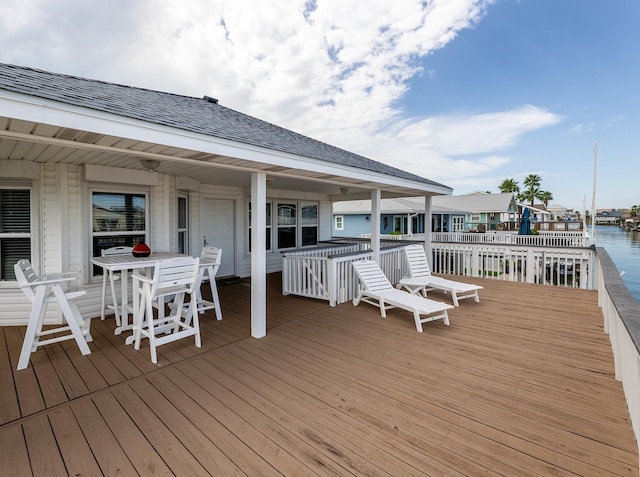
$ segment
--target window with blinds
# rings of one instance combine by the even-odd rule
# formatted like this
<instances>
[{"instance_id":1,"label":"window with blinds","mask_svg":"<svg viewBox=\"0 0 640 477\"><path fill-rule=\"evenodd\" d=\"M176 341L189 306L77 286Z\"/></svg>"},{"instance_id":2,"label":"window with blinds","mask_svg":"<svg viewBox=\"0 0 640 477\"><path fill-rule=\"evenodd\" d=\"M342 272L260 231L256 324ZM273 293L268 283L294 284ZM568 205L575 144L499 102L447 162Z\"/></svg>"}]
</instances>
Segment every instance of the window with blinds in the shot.
<instances>
[{"instance_id":1,"label":"window with blinds","mask_svg":"<svg viewBox=\"0 0 640 477\"><path fill-rule=\"evenodd\" d=\"M31 259L31 191L27 189L0 188L0 280L15 280L13 265L20 259Z\"/></svg>"}]
</instances>

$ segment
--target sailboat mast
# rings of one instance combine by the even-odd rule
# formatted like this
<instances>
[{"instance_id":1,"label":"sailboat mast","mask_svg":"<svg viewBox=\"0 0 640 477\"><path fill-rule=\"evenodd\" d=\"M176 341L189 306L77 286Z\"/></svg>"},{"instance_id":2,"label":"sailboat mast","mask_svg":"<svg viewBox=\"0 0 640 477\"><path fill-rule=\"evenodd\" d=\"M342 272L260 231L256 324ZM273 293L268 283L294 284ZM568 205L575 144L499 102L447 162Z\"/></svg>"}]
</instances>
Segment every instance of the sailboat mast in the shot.
<instances>
[{"instance_id":1,"label":"sailboat mast","mask_svg":"<svg viewBox=\"0 0 640 477\"><path fill-rule=\"evenodd\" d=\"M591 242L593 246L595 243L595 229L596 207L596 171L597 149L597 143L598 142L594 141L593 152L593 183L592 200L591 223Z\"/></svg>"}]
</instances>

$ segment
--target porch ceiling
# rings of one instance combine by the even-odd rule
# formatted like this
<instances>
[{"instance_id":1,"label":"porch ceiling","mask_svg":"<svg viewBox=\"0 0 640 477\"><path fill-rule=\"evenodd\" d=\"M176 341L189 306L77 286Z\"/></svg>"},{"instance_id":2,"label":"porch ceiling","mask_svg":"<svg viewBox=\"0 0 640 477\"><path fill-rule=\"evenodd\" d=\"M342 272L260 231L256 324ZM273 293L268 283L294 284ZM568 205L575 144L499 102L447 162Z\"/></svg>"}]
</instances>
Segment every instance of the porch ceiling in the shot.
<instances>
[{"instance_id":1,"label":"porch ceiling","mask_svg":"<svg viewBox=\"0 0 640 477\"><path fill-rule=\"evenodd\" d=\"M251 173L259 170L265 172L269 180L268 187L273 189L301 191L331 195L337 200L364 198L370 197L370 189L381 188L383 197L395 197L439 194L441 191L426 191L420 185L403 183L394 178L388 182L384 178L367 178L373 174L364 174L360 177L347 177L340 174L341 169L337 167L312 170L218 154L111 135L0 116L0 158L12 160L40 163L89 164L143 170L140 159L155 159L161 162L156 172L190 178L208 184L250 188ZM275 151L257 151L257 155L273 156ZM293 156L293 163L298 162L302 165L306 158L296 161Z\"/></svg>"}]
</instances>

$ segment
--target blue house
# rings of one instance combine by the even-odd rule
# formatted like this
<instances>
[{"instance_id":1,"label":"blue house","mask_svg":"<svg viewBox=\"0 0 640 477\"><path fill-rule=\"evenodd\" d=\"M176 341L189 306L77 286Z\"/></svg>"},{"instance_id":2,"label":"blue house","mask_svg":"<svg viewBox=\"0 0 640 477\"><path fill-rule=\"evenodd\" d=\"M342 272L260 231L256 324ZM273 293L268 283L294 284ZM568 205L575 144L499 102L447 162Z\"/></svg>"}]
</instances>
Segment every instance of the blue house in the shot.
<instances>
[{"instance_id":1,"label":"blue house","mask_svg":"<svg viewBox=\"0 0 640 477\"><path fill-rule=\"evenodd\" d=\"M463 195L442 195L432 197L432 217L431 230L437 232L489 231L506 230L516 230L518 219L518 205L512 193L504 193L492 194L484 192L475 192ZM424 233L425 229L424 219L425 213L424 199L420 197L407 197L403 198L383 199L381 205L380 234L413 234ZM371 233L370 224L371 203L368 199L344 202L335 202L333 208L333 237L353 237Z\"/></svg>"},{"instance_id":2,"label":"blue house","mask_svg":"<svg viewBox=\"0 0 640 477\"><path fill-rule=\"evenodd\" d=\"M425 206L423 198L412 197L410 198L381 199L381 209L380 234L421 234L425 232ZM357 200L353 201L334 202L333 207L333 237L354 237L371 233L371 200ZM439 197L433 197L432 202L432 231L464 231L465 221L466 212L436 204Z\"/></svg>"}]
</instances>

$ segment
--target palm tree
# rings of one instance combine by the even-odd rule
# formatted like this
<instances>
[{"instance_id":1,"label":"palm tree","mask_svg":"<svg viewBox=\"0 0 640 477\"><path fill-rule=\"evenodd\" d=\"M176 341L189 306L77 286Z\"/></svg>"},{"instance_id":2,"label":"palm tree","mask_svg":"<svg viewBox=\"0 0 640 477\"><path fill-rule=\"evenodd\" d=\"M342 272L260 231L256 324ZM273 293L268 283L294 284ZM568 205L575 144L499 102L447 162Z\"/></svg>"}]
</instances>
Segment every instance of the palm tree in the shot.
<instances>
[{"instance_id":1,"label":"palm tree","mask_svg":"<svg viewBox=\"0 0 640 477\"><path fill-rule=\"evenodd\" d=\"M516 193L516 194L520 192L520 188L517 182L513 179L504 179L503 181L498 188L503 193Z\"/></svg>"},{"instance_id":2,"label":"palm tree","mask_svg":"<svg viewBox=\"0 0 640 477\"><path fill-rule=\"evenodd\" d=\"M535 199L539 197L542 191L540 189L541 178L536 174L529 174L523 181L525 189L520 195L520 200L525 201L529 201L531 206L533 206Z\"/></svg>"},{"instance_id":3,"label":"palm tree","mask_svg":"<svg viewBox=\"0 0 640 477\"><path fill-rule=\"evenodd\" d=\"M553 195L551 192L547 191L541 191L538 197L541 201L542 200L545 206L545 209L547 209L548 204L552 199L553 201Z\"/></svg>"}]
</instances>

